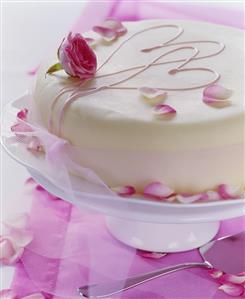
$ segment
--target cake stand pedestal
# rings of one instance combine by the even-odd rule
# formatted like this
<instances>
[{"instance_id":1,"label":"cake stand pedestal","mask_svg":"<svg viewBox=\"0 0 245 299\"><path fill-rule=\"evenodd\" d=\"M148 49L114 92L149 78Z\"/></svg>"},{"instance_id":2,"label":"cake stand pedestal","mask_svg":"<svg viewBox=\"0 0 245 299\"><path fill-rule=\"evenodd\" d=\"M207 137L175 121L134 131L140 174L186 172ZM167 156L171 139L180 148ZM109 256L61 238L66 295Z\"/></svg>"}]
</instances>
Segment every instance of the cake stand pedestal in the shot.
<instances>
[{"instance_id":1,"label":"cake stand pedestal","mask_svg":"<svg viewBox=\"0 0 245 299\"><path fill-rule=\"evenodd\" d=\"M210 241L217 233L219 229L219 222L174 224L150 223L130 220L107 216L106 221L108 229L115 238L128 245L135 248L149 251L160 252L176 252L185 251L200 247Z\"/></svg>"}]
</instances>

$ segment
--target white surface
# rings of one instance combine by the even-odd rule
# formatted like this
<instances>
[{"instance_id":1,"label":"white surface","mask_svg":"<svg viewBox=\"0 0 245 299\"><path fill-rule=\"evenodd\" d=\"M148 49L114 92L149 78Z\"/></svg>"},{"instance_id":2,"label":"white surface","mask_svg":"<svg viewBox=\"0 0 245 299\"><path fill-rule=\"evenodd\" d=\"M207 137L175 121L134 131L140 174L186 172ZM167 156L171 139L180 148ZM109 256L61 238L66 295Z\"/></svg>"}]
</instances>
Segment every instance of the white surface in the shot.
<instances>
[{"instance_id":1,"label":"white surface","mask_svg":"<svg viewBox=\"0 0 245 299\"><path fill-rule=\"evenodd\" d=\"M2 79L1 108L7 103L26 90L30 85L30 77L26 75L27 71L34 68L38 65L40 60L45 54L48 48L57 44L61 40L80 14L85 1L74 3L69 1L66 3L38 3L33 1L32 3L11 2L6 2L2 3L2 14L1 18L2 28L2 70L3 74ZM23 183L28 176L27 171L4 153L0 147L2 166L1 187L1 218L5 218L9 215L28 210L30 203L21 201L20 191L23 189ZM13 270L10 266L2 269L0 283L0 289L9 287L12 278Z\"/></svg>"}]
</instances>

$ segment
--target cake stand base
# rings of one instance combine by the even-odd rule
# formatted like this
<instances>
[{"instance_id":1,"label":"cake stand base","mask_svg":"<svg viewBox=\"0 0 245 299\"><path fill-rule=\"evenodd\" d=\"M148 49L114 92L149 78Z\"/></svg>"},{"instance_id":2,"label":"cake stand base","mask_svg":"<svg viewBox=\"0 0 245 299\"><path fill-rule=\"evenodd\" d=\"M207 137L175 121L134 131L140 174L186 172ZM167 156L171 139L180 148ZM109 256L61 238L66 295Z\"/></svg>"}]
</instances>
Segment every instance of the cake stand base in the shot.
<instances>
[{"instance_id":1,"label":"cake stand base","mask_svg":"<svg viewBox=\"0 0 245 299\"><path fill-rule=\"evenodd\" d=\"M132 247L143 250L157 252L167 252L165 253L185 251L200 247L211 240L217 233L219 229L219 222L218 222L183 224L169 224L153 223L134 221L108 216L106 219L108 229L113 236L120 241Z\"/></svg>"}]
</instances>

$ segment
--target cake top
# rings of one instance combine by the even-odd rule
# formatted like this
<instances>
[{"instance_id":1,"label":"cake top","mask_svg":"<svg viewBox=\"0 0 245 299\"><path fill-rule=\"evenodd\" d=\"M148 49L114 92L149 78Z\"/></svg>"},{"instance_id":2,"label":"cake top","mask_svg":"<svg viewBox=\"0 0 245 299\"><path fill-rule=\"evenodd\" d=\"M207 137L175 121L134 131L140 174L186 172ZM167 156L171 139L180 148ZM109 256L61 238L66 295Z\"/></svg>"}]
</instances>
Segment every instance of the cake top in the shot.
<instances>
[{"instance_id":1,"label":"cake top","mask_svg":"<svg viewBox=\"0 0 245 299\"><path fill-rule=\"evenodd\" d=\"M66 109L70 109L75 117L88 120L96 120L98 126L103 122L108 124L111 135L119 134L121 127L147 129L149 134L154 131L162 132L163 140L156 142L154 147L161 147L160 145L171 148L177 144L171 141L171 132L178 132L177 136L184 136L193 135L193 143L198 142L198 147L207 144L206 135L201 132L213 130L224 130L229 127L227 134L221 134L219 141L215 136L210 141L214 146L242 142L242 132L237 129L237 123L242 128L244 114L243 67L244 63L243 46L243 31L229 27L200 22L169 20L149 20L145 21L122 23L128 31L111 42L107 42L100 39L93 50L97 58L97 72L93 78L81 86L78 79L72 79L63 70L51 75L44 76L44 73L51 64L49 60L39 72L34 98L40 107L45 126L50 126L50 120L44 111L50 108L55 115L51 115L56 123L52 129L62 136L62 125L57 123L63 120L58 116L57 111L64 110L66 100L62 91L67 87L68 92L75 91L75 97ZM92 31L84 34L85 37L93 38L98 40L98 34ZM50 104L58 95L60 99L52 109ZM214 85L214 92L206 88ZM181 145L188 142L181 138ZM109 146L108 140L104 140L106 146ZM226 100L220 105L220 99ZM47 93L54 98L47 98ZM208 98L205 102L205 91ZM100 144L103 148L103 139Z\"/></svg>"}]
</instances>

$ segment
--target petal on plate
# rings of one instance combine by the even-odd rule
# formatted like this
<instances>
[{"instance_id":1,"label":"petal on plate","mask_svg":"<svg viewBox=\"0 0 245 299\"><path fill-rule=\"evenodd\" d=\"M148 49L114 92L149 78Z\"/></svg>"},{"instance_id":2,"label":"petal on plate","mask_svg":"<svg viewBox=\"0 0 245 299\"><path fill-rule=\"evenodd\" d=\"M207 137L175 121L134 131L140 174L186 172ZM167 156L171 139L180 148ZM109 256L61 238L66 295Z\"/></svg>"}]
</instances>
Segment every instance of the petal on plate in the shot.
<instances>
[{"instance_id":1,"label":"petal on plate","mask_svg":"<svg viewBox=\"0 0 245 299\"><path fill-rule=\"evenodd\" d=\"M213 201L222 199L222 198L218 192L211 190L209 191L207 191L206 194L208 198L208 200Z\"/></svg>"},{"instance_id":2,"label":"petal on plate","mask_svg":"<svg viewBox=\"0 0 245 299\"><path fill-rule=\"evenodd\" d=\"M230 283L227 283L222 285L218 288L223 291L227 294L231 296L237 297L242 295L244 292L244 288L243 286Z\"/></svg>"},{"instance_id":3,"label":"petal on plate","mask_svg":"<svg viewBox=\"0 0 245 299\"><path fill-rule=\"evenodd\" d=\"M160 200L165 199L174 194L174 191L170 188L164 184L160 182L153 182L149 184L144 188L144 193L143 191L144 196L149 197L155 198Z\"/></svg>"},{"instance_id":4,"label":"petal on plate","mask_svg":"<svg viewBox=\"0 0 245 299\"><path fill-rule=\"evenodd\" d=\"M223 276L223 272L217 269L212 269L208 270L208 271L211 277L214 277L212 278L217 279Z\"/></svg>"},{"instance_id":5,"label":"petal on plate","mask_svg":"<svg viewBox=\"0 0 245 299\"><path fill-rule=\"evenodd\" d=\"M4 289L0 291L0 298L3 299L17 299L17 296L13 290L9 289Z\"/></svg>"},{"instance_id":6,"label":"petal on plate","mask_svg":"<svg viewBox=\"0 0 245 299\"><path fill-rule=\"evenodd\" d=\"M110 41L111 41L122 35L126 33L127 31L126 27L118 20L114 19L106 19L101 25L95 26L93 27L93 31L97 33L102 36L105 40Z\"/></svg>"},{"instance_id":7,"label":"petal on plate","mask_svg":"<svg viewBox=\"0 0 245 299\"><path fill-rule=\"evenodd\" d=\"M218 192L220 196L224 199L238 199L244 196L244 191L240 188L235 186L231 186L227 184L220 184L218 187Z\"/></svg>"},{"instance_id":8,"label":"petal on plate","mask_svg":"<svg viewBox=\"0 0 245 299\"><path fill-rule=\"evenodd\" d=\"M186 204L198 201L204 200L208 200L208 197L206 193L201 193L199 194L189 195L177 194L176 197L177 201L181 202L182 203Z\"/></svg>"},{"instance_id":9,"label":"petal on plate","mask_svg":"<svg viewBox=\"0 0 245 299\"><path fill-rule=\"evenodd\" d=\"M216 108L221 108L231 105L231 101L228 99L218 99L212 98L205 96L203 96L203 102L208 105L212 106Z\"/></svg>"},{"instance_id":10,"label":"petal on plate","mask_svg":"<svg viewBox=\"0 0 245 299\"><path fill-rule=\"evenodd\" d=\"M118 195L123 196L130 196L136 193L136 191L134 187L129 185L125 185L127 186L112 187L111 190L117 193Z\"/></svg>"},{"instance_id":11,"label":"petal on plate","mask_svg":"<svg viewBox=\"0 0 245 299\"><path fill-rule=\"evenodd\" d=\"M20 133L28 132L32 132L33 131L31 127L27 124L23 122L19 122L21 123L17 123L12 126L11 127L11 131L17 134Z\"/></svg>"},{"instance_id":12,"label":"petal on plate","mask_svg":"<svg viewBox=\"0 0 245 299\"><path fill-rule=\"evenodd\" d=\"M141 250L138 249L137 252L139 255L145 258L159 259L167 255L167 253L159 252L153 252Z\"/></svg>"},{"instance_id":13,"label":"petal on plate","mask_svg":"<svg viewBox=\"0 0 245 299\"><path fill-rule=\"evenodd\" d=\"M17 118L22 120L26 120L27 118L28 110L29 109L25 108L21 110L17 113Z\"/></svg>"},{"instance_id":14,"label":"petal on plate","mask_svg":"<svg viewBox=\"0 0 245 299\"><path fill-rule=\"evenodd\" d=\"M168 93L156 88L146 87L141 87L137 90L139 90L139 93L143 96L147 103L153 106L162 102L166 99L167 94Z\"/></svg>"},{"instance_id":15,"label":"petal on plate","mask_svg":"<svg viewBox=\"0 0 245 299\"><path fill-rule=\"evenodd\" d=\"M24 229L25 229L29 220L29 215L26 213L20 213L13 218L9 218L9 219L3 221L4 226L8 227L6 228Z\"/></svg>"},{"instance_id":16,"label":"petal on plate","mask_svg":"<svg viewBox=\"0 0 245 299\"><path fill-rule=\"evenodd\" d=\"M207 86L204 90L203 93L203 95L204 97L216 99L223 100L230 98L232 94L232 90L226 88L220 85L215 84Z\"/></svg>"},{"instance_id":17,"label":"petal on plate","mask_svg":"<svg viewBox=\"0 0 245 299\"><path fill-rule=\"evenodd\" d=\"M27 144L27 149L30 151L35 154L36 153L43 153L44 151L44 149L40 141L37 137L32 137L32 138L28 145Z\"/></svg>"},{"instance_id":18,"label":"petal on plate","mask_svg":"<svg viewBox=\"0 0 245 299\"><path fill-rule=\"evenodd\" d=\"M224 284L225 283L240 284L244 284L245 282L245 275L235 275L229 274L225 274L220 278L219 282Z\"/></svg>"},{"instance_id":19,"label":"petal on plate","mask_svg":"<svg viewBox=\"0 0 245 299\"><path fill-rule=\"evenodd\" d=\"M172 107L168 105L163 104L159 104L154 107L154 114L155 118L162 120L167 120L171 119L176 116L177 111Z\"/></svg>"}]
</instances>

